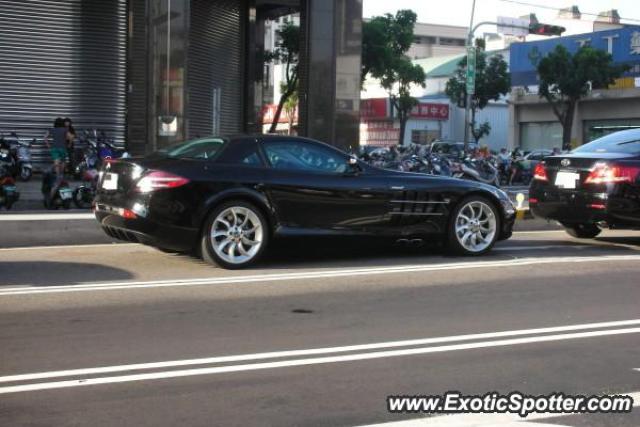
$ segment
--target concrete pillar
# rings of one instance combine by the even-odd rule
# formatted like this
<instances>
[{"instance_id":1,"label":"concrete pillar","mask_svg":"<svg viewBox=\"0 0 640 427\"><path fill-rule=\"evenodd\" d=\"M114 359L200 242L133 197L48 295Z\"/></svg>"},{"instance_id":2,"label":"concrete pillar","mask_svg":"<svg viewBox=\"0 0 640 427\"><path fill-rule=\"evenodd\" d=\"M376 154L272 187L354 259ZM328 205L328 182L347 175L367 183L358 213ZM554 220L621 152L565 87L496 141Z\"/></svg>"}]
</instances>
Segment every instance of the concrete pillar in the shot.
<instances>
[{"instance_id":1,"label":"concrete pillar","mask_svg":"<svg viewBox=\"0 0 640 427\"><path fill-rule=\"evenodd\" d=\"M346 150L357 147L359 136L359 111L362 13L362 0L306 0L303 6L303 21L305 25L301 80L301 134L316 139L335 145Z\"/></svg>"}]
</instances>

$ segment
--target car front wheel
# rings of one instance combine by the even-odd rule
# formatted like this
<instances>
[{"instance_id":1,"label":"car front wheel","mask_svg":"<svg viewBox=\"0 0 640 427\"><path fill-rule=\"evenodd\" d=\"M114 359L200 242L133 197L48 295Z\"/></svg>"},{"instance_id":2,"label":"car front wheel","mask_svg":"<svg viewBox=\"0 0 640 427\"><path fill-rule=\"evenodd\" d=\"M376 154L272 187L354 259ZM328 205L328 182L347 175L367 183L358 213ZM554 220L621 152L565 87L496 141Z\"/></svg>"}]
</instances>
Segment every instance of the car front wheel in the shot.
<instances>
[{"instance_id":1,"label":"car front wheel","mask_svg":"<svg viewBox=\"0 0 640 427\"><path fill-rule=\"evenodd\" d=\"M483 197L479 196L468 196L453 210L451 219L449 223L448 241L449 249L454 253L460 255L474 256L481 255L489 251L493 246L498 238L500 222L499 214L495 206L490 201Z\"/></svg>"},{"instance_id":2,"label":"car front wheel","mask_svg":"<svg viewBox=\"0 0 640 427\"><path fill-rule=\"evenodd\" d=\"M238 269L247 267L255 263L261 256L267 247L269 236L268 223L262 213L252 204L242 201L234 201L225 203L214 209L210 215L204 228L201 244L201 250L204 261L229 269Z\"/></svg>"}]
</instances>

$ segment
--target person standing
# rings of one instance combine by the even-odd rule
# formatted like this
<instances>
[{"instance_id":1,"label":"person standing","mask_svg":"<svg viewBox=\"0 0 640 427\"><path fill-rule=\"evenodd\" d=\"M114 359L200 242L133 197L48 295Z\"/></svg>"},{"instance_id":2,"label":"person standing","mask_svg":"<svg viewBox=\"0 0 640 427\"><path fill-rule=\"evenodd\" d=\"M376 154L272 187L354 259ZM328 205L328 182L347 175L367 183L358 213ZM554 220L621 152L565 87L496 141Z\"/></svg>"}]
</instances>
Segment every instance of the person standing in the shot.
<instances>
[{"instance_id":1,"label":"person standing","mask_svg":"<svg viewBox=\"0 0 640 427\"><path fill-rule=\"evenodd\" d=\"M68 163L65 162L68 167L67 173L73 174L76 165L79 160L77 153L75 151L75 145L76 133L70 118L66 117L64 120L64 126L67 130L66 139L66 147Z\"/></svg>"},{"instance_id":2,"label":"person standing","mask_svg":"<svg viewBox=\"0 0 640 427\"><path fill-rule=\"evenodd\" d=\"M67 152L67 142L70 136L62 118L57 118L54 122L54 126L45 137L45 142L50 152L51 157L53 161L53 170L56 176L56 180L51 190L53 196L57 187L58 183L62 181L64 176L64 162Z\"/></svg>"}]
</instances>

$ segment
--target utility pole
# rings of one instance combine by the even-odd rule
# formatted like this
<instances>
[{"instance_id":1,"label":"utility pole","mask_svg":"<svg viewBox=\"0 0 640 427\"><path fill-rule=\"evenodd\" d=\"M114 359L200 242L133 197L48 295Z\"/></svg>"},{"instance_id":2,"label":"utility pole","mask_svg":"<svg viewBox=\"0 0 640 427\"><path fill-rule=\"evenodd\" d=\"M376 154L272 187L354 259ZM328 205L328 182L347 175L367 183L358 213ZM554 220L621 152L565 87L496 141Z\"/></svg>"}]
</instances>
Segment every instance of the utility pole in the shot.
<instances>
[{"instance_id":1,"label":"utility pole","mask_svg":"<svg viewBox=\"0 0 640 427\"><path fill-rule=\"evenodd\" d=\"M467 61L466 84L467 86L465 103L464 134L464 151L466 152L468 147L470 130L469 127L469 122L470 104L472 97L472 92L475 92L475 68L476 62L475 47L473 44L473 40L474 26L473 26L475 10L476 0L473 0L468 34L466 46L467 54ZM473 60L473 65L471 65L471 60Z\"/></svg>"},{"instance_id":2,"label":"utility pole","mask_svg":"<svg viewBox=\"0 0 640 427\"><path fill-rule=\"evenodd\" d=\"M473 26L475 7L475 0L472 6L471 20L466 44L467 54L466 87L464 147L465 153L468 147L471 123L469 123L470 109L473 96L475 92L476 66L477 49L474 45L474 33L480 26L487 25L497 25L499 33L516 30L513 34L522 35L530 34L547 35L561 35L566 29L562 27L536 23L532 25L528 20L524 19L498 17L498 22L486 21L481 22Z\"/></svg>"}]
</instances>

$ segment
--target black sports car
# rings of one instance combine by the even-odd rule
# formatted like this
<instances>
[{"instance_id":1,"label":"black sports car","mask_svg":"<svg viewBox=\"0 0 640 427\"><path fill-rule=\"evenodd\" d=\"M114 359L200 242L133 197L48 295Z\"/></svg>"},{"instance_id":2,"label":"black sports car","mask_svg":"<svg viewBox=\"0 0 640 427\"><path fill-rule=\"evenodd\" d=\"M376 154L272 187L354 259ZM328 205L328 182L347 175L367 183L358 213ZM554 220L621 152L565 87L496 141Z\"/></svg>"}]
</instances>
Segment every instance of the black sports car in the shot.
<instances>
[{"instance_id":1,"label":"black sports car","mask_svg":"<svg viewBox=\"0 0 640 427\"><path fill-rule=\"evenodd\" d=\"M300 236L377 236L398 239L444 238L453 252L468 255L478 255L489 251L496 241L510 237L515 216L512 203L504 191L479 183L436 176L391 171L374 168L330 146L313 140L295 137L267 135L226 138L214 137L193 140L164 149L143 158L121 159L107 163L102 169L95 204L95 215L106 233L115 238L152 245L166 250L181 251L198 250L206 261L228 268L246 267L259 259L273 237Z\"/></svg>"},{"instance_id":2,"label":"black sports car","mask_svg":"<svg viewBox=\"0 0 640 427\"><path fill-rule=\"evenodd\" d=\"M571 236L583 238L594 238L600 233L602 228L617 228L640 229L640 129L633 129L610 134L580 147L567 154L548 157L536 166L530 189L530 206L534 215L560 222Z\"/></svg>"}]
</instances>

